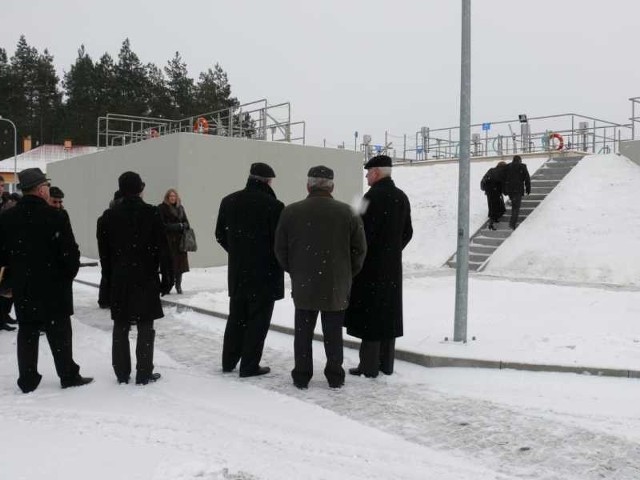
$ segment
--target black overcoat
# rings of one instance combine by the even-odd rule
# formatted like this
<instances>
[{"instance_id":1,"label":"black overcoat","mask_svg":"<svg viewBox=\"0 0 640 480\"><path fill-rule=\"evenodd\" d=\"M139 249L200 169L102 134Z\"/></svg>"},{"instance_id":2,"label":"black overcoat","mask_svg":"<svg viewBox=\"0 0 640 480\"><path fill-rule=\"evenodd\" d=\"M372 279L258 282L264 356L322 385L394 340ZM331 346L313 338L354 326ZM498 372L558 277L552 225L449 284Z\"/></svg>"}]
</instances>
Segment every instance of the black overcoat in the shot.
<instances>
[{"instance_id":1,"label":"black overcoat","mask_svg":"<svg viewBox=\"0 0 640 480\"><path fill-rule=\"evenodd\" d=\"M507 195L524 195L525 191L529 193L531 188L530 177L526 164L516 162L512 162L507 165L504 170L503 193Z\"/></svg>"},{"instance_id":2,"label":"black overcoat","mask_svg":"<svg viewBox=\"0 0 640 480\"><path fill-rule=\"evenodd\" d=\"M228 289L230 297L253 299L260 301L274 301L284 297L284 272L278 263L274 253L274 240L275 232L284 204L276 198L275 194L268 184L254 179L249 179L245 189L230 194L221 200L215 231L216 240L228 253Z\"/></svg>"},{"instance_id":3,"label":"black overcoat","mask_svg":"<svg viewBox=\"0 0 640 480\"><path fill-rule=\"evenodd\" d=\"M73 315L72 282L78 272L80 253L73 234L68 215L52 207L42 198L31 195L25 195L16 206L0 214L0 264L8 266L11 271L11 284L17 319L22 323L30 323L44 326L46 322Z\"/></svg>"},{"instance_id":4,"label":"black overcoat","mask_svg":"<svg viewBox=\"0 0 640 480\"><path fill-rule=\"evenodd\" d=\"M367 253L362 270L354 279L351 294L351 301L345 317L345 323L348 334L365 340L376 341L403 336L402 269L402 251L411 239L413 234L409 201L404 192L396 187L392 179L387 177L376 182L363 197L368 206L362 217L367 241Z\"/></svg>"},{"instance_id":5,"label":"black overcoat","mask_svg":"<svg viewBox=\"0 0 640 480\"><path fill-rule=\"evenodd\" d=\"M97 233L99 253L103 272L109 279L111 316L115 323L135 323L154 320L163 317L163 313L160 301L160 285L159 270L165 283L172 273L171 263L166 236L158 208L145 203L140 197L125 197L122 202L105 211L98 225L100 229Z\"/></svg>"},{"instance_id":6,"label":"black overcoat","mask_svg":"<svg viewBox=\"0 0 640 480\"><path fill-rule=\"evenodd\" d=\"M189 266L187 253L180 250L180 245L183 234L185 228L189 226L189 222L184 207L180 205L173 207L168 204L163 202L158 206L160 211L161 218L164 224L173 267L173 274L179 274L184 273L189 271Z\"/></svg>"}]
</instances>

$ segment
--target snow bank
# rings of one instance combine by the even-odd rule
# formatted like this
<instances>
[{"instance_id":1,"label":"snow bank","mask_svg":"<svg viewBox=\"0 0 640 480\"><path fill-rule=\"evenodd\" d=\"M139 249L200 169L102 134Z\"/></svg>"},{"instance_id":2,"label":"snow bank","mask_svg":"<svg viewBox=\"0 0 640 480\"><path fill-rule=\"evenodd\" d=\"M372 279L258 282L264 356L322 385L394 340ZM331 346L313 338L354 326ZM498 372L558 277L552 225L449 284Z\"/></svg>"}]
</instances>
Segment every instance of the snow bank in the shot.
<instances>
[{"instance_id":1,"label":"snow bank","mask_svg":"<svg viewBox=\"0 0 640 480\"><path fill-rule=\"evenodd\" d=\"M624 156L612 155L592 155L584 158L496 252L491 259L485 272L508 277L526 277L583 282L628 285L640 285L640 256L636 253L640 242L640 208L638 204L638 192L640 188L640 168Z\"/></svg>"}]
</instances>

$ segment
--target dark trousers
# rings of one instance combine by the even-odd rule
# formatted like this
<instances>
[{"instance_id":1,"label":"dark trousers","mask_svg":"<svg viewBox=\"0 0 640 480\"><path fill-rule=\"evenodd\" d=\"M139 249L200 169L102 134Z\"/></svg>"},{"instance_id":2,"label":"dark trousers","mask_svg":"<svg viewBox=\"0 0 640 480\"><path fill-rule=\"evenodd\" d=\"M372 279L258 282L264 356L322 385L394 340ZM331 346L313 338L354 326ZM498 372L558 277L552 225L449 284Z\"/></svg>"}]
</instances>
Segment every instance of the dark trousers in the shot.
<instances>
[{"instance_id":1,"label":"dark trousers","mask_svg":"<svg viewBox=\"0 0 640 480\"><path fill-rule=\"evenodd\" d=\"M110 304L110 291L109 280L103 275L101 275L100 285L99 286L99 290L98 303L101 308L108 308Z\"/></svg>"},{"instance_id":2,"label":"dark trousers","mask_svg":"<svg viewBox=\"0 0 640 480\"><path fill-rule=\"evenodd\" d=\"M488 217L494 222L499 220L501 216L505 213L505 207L504 200L502 194L495 192L489 192L485 195L487 196L488 210Z\"/></svg>"},{"instance_id":3,"label":"dark trousers","mask_svg":"<svg viewBox=\"0 0 640 480\"><path fill-rule=\"evenodd\" d=\"M319 311L310 310L295 309L295 325L294 348L295 366L292 372L293 381L297 385L306 386L309 382L313 375L313 364L312 345L314 331ZM343 342L342 331L345 311L336 311L330 312L322 311L321 318L325 352L327 360L324 372L330 386L337 387L344 385L345 372L342 367L343 361Z\"/></svg>"},{"instance_id":4,"label":"dark trousers","mask_svg":"<svg viewBox=\"0 0 640 480\"><path fill-rule=\"evenodd\" d=\"M514 229L517 225L519 214L521 204L522 194L508 194L511 201L511 206L512 210L511 214L510 223L509 225Z\"/></svg>"},{"instance_id":5,"label":"dark trousers","mask_svg":"<svg viewBox=\"0 0 640 480\"><path fill-rule=\"evenodd\" d=\"M359 358L360 360L359 369L365 376L376 377L380 371L388 375L393 374L395 354L395 338L391 339L386 339L379 341L362 340L359 352Z\"/></svg>"},{"instance_id":6,"label":"dark trousers","mask_svg":"<svg viewBox=\"0 0 640 480\"><path fill-rule=\"evenodd\" d=\"M115 374L119 381L128 381L131 373L131 366L129 333L131 326L127 323L114 323L112 349L112 364ZM137 379L147 379L153 372L154 367L153 363L155 334L153 327L153 321L146 321L137 323L136 361Z\"/></svg>"},{"instance_id":7,"label":"dark trousers","mask_svg":"<svg viewBox=\"0 0 640 480\"><path fill-rule=\"evenodd\" d=\"M36 389L42 377L37 371L39 348L39 342L41 327L35 323L19 322L19 328L17 338L17 350L19 373L18 385L25 393ZM69 316L47 322L44 330L52 353L57 374L62 381L74 379L79 374L79 366L73 361L72 346L72 335L71 320Z\"/></svg>"},{"instance_id":8,"label":"dark trousers","mask_svg":"<svg viewBox=\"0 0 640 480\"><path fill-rule=\"evenodd\" d=\"M264 342L268 332L274 307L274 301L256 300L231 297L230 302L230 311L225 330L222 357L222 366L224 371L232 371L240 360L240 373L251 373L257 371L263 352Z\"/></svg>"}]
</instances>

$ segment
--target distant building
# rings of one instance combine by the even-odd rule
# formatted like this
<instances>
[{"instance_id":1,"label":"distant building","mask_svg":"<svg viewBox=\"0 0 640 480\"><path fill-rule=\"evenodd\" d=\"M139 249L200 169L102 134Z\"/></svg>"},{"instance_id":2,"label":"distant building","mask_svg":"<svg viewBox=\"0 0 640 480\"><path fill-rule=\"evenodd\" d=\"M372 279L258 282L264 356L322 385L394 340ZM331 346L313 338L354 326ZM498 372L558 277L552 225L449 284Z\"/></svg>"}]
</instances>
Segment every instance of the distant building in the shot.
<instances>
[{"instance_id":1,"label":"distant building","mask_svg":"<svg viewBox=\"0 0 640 480\"><path fill-rule=\"evenodd\" d=\"M41 145L17 156L17 167L15 170L18 172L28 168L39 168L45 173L49 163L67 159L77 156L96 152L98 149L92 146L73 146L65 148L63 145ZM0 161L0 174L4 179L7 184L10 184L10 190L14 191L14 157L10 156Z\"/></svg>"}]
</instances>

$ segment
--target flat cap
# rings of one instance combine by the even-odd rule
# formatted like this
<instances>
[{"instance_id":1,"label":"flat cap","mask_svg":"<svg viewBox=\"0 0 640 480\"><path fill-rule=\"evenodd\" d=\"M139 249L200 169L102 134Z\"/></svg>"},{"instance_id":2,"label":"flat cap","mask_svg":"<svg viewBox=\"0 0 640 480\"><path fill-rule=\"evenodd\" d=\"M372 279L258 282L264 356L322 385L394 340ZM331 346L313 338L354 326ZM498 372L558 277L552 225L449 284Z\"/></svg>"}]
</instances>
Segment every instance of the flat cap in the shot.
<instances>
[{"instance_id":1,"label":"flat cap","mask_svg":"<svg viewBox=\"0 0 640 480\"><path fill-rule=\"evenodd\" d=\"M59 187L55 186L51 186L49 192L50 193L50 197L54 198L63 199L64 197L64 193Z\"/></svg>"},{"instance_id":2,"label":"flat cap","mask_svg":"<svg viewBox=\"0 0 640 480\"><path fill-rule=\"evenodd\" d=\"M123 196L129 196L136 195L142 192L145 186L145 184L138 173L130 171L127 171L120 175L119 180L118 178L119 190Z\"/></svg>"},{"instance_id":3,"label":"flat cap","mask_svg":"<svg viewBox=\"0 0 640 480\"><path fill-rule=\"evenodd\" d=\"M272 167L265 163L260 162L256 162L251 165L250 170L250 174L253 175L265 178L275 178L276 175Z\"/></svg>"},{"instance_id":4,"label":"flat cap","mask_svg":"<svg viewBox=\"0 0 640 480\"><path fill-rule=\"evenodd\" d=\"M333 170L325 166L321 165L319 166L315 166L310 169L307 176L313 178L322 178L332 180L334 179L334 174Z\"/></svg>"},{"instance_id":5,"label":"flat cap","mask_svg":"<svg viewBox=\"0 0 640 480\"><path fill-rule=\"evenodd\" d=\"M49 180L40 168L29 168L25 169L18 173L18 178L19 182L18 187L20 190L25 191L29 190L41 184L48 182Z\"/></svg>"},{"instance_id":6,"label":"flat cap","mask_svg":"<svg viewBox=\"0 0 640 480\"><path fill-rule=\"evenodd\" d=\"M389 156L385 155L378 155L373 157L364 165L364 169L368 169L378 167L392 167L392 160Z\"/></svg>"}]
</instances>

